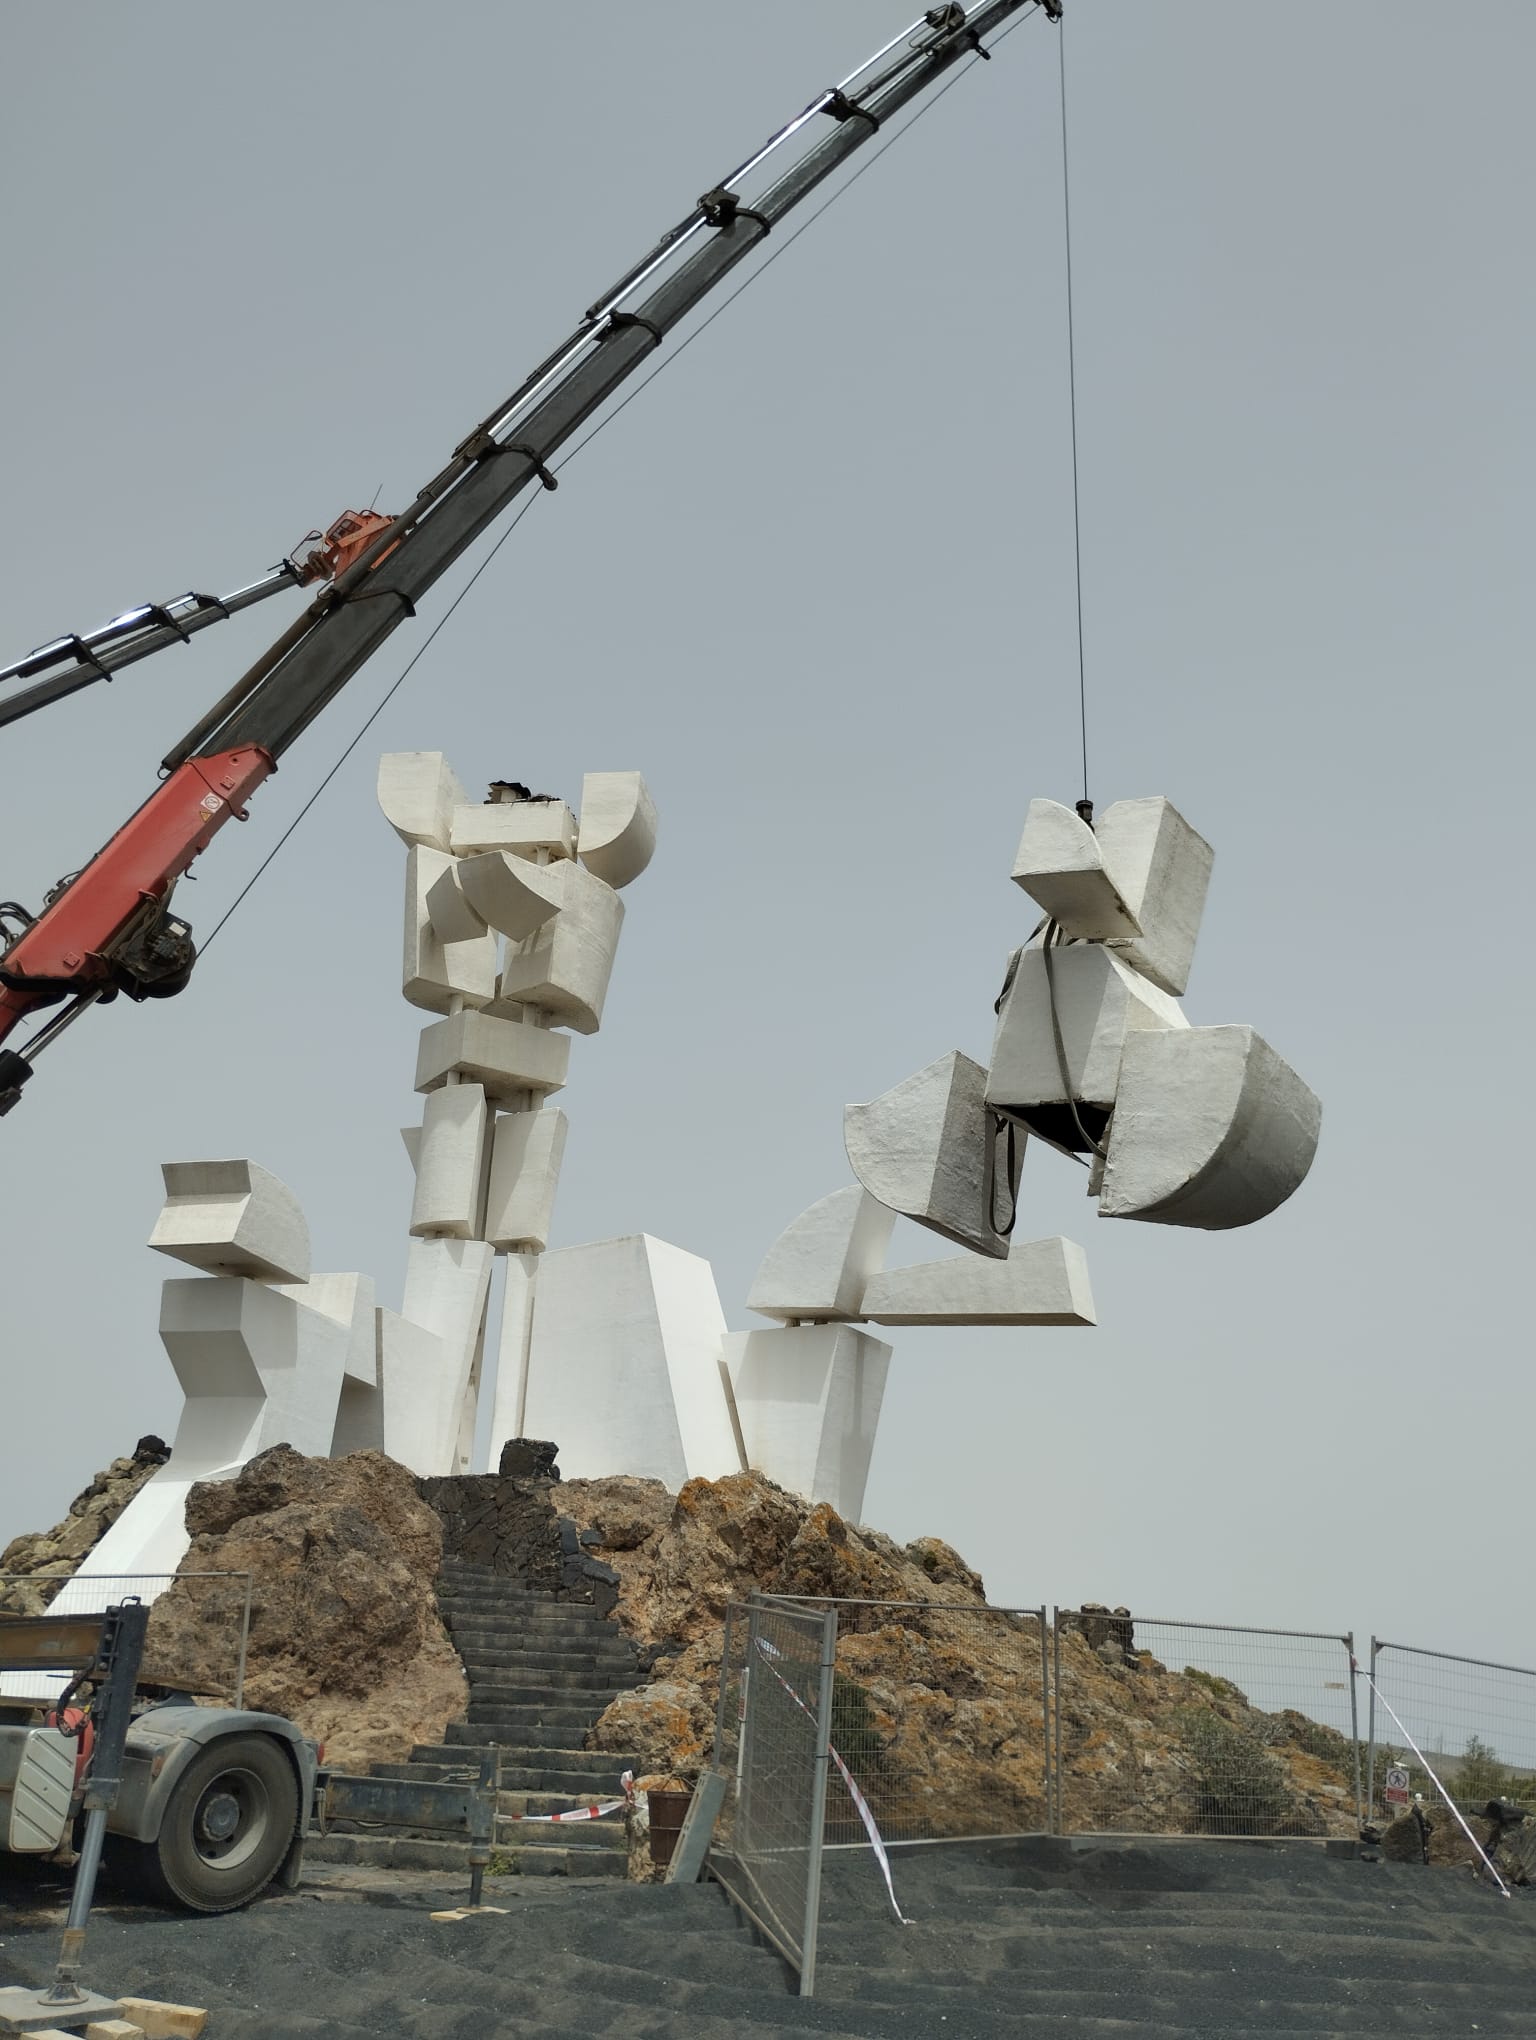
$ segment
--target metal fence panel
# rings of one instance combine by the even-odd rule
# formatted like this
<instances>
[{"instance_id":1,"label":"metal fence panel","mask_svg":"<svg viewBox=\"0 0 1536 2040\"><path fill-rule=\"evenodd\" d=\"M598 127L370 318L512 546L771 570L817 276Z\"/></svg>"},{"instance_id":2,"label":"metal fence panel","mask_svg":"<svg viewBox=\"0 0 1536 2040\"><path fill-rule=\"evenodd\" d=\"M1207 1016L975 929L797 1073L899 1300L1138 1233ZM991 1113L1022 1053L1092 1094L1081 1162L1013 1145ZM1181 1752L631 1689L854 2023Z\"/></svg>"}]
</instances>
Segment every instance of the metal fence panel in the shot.
<instances>
[{"instance_id":1,"label":"metal fence panel","mask_svg":"<svg viewBox=\"0 0 1536 2040\"><path fill-rule=\"evenodd\" d=\"M1536 1793L1536 1671L1373 1639L1371 1647L1371 1679L1457 1803L1482 1806L1491 1798L1507 1797L1529 1804ZM1369 1756L1365 1789L1370 1819L1389 1819L1404 1810L1403 1804L1385 1801L1388 1767L1407 1770L1409 1793L1433 1797L1433 1786L1372 1691L1369 1701Z\"/></svg>"},{"instance_id":2,"label":"metal fence panel","mask_svg":"<svg viewBox=\"0 0 1536 2040\"><path fill-rule=\"evenodd\" d=\"M251 1611L251 1575L235 1572L107 1574L78 1573L64 1578L45 1574L0 1574L0 1607L18 1613L95 1613L135 1596L153 1607L140 1682L182 1687L204 1698L242 1706ZM11 1675L2 1686L7 1697L52 1700L65 1684L62 1677Z\"/></svg>"},{"instance_id":3,"label":"metal fence panel","mask_svg":"<svg viewBox=\"0 0 1536 2040\"><path fill-rule=\"evenodd\" d=\"M833 1613L838 1626L830 1727L832 1745L848 1766L887 1843L990 1837L1047 1831L1049 1786L1046 1610L847 1600L812 1600L801 1604ZM866 1830L835 1766L828 1789L826 1840L831 1846L864 1845Z\"/></svg>"},{"instance_id":4,"label":"metal fence panel","mask_svg":"<svg viewBox=\"0 0 1536 2040\"><path fill-rule=\"evenodd\" d=\"M801 1995L813 1994L822 1830L826 1794L827 1726L831 1706L835 1617L764 1598L732 1608L727 1655L728 1676L723 1676L719 1720L721 1761L732 1764L730 1720L738 1721L734 1759L735 1787L728 1862L719 1866L728 1887L799 1973Z\"/></svg>"},{"instance_id":5,"label":"metal fence panel","mask_svg":"<svg viewBox=\"0 0 1536 2040\"><path fill-rule=\"evenodd\" d=\"M1358 1826L1364 1751L1358 1727L1350 1636L1234 1627L1141 1617L1099 1609L1057 1610L1053 1632L1053 1821L1056 1832L1251 1836L1350 1836Z\"/></svg>"}]
</instances>

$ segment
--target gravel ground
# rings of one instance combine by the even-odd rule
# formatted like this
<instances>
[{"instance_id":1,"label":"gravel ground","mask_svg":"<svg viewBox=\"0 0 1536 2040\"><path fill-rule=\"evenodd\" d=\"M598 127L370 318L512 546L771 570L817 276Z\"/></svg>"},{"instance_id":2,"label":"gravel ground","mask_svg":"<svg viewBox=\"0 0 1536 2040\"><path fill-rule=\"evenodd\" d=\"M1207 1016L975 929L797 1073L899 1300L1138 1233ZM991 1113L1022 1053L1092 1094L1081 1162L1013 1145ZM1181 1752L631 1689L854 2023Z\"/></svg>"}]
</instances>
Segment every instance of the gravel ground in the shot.
<instances>
[{"instance_id":1,"label":"gravel ground","mask_svg":"<svg viewBox=\"0 0 1536 2040\"><path fill-rule=\"evenodd\" d=\"M731 2039L760 2032L886 2040L989 2040L1011 2034L1154 2039L1169 2035L1315 2040L1321 2035L1533 2035L1536 1899L1521 1891L1507 1902L1462 1873L1330 1859L1306 1845L1073 1845L1042 1841L898 1852L894 1872L909 1927L894 1922L873 1861L861 1851L828 1856L818 1996L799 2000L782 1962L741 1927L718 1887L631 1887L603 1880L507 1879L489 1884L486 1898L506 1913L437 1924L428 1913L463 1901L463 1889L425 1877L329 1871L237 1914L206 1921L106 1900L92 1920L85 1973L94 1987L209 2005L208 2040L532 2040ZM52 1969L64 1888L44 1868L0 1872L0 1983L40 1984Z\"/></svg>"}]
</instances>

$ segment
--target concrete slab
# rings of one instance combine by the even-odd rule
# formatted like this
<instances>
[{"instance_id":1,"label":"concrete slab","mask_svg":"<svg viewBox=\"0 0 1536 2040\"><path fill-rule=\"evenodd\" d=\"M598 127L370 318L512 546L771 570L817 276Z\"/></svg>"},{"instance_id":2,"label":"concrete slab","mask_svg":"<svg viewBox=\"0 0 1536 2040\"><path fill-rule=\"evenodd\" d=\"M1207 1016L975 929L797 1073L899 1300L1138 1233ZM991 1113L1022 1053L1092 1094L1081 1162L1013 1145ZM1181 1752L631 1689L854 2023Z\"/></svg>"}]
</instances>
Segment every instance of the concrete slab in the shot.
<instances>
[{"instance_id":1,"label":"concrete slab","mask_svg":"<svg viewBox=\"0 0 1536 2040\"><path fill-rule=\"evenodd\" d=\"M416 1075L416 1090L430 1093L445 1085L450 1072L483 1087L488 1100L521 1109L530 1099L561 1089L566 1082L571 1044L569 1036L531 1023L468 1010L425 1027L420 1038Z\"/></svg>"},{"instance_id":2,"label":"concrete slab","mask_svg":"<svg viewBox=\"0 0 1536 2040\"><path fill-rule=\"evenodd\" d=\"M884 1272L873 1278L865 1295L864 1317L882 1325L1088 1326L1096 1322L1086 1254L1078 1244L1060 1237L1014 1245L1006 1262L984 1261L973 1256L960 1256Z\"/></svg>"},{"instance_id":3,"label":"concrete slab","mask_svg":"<svg viewBox=\"0 0 1536 2040\"><path fill-rule=\"evenodd\" d=\"M748 1309L785 1321L853 1320L863 1315L862 1302L867 1282L883 1266L896 1214L855 1183L815 1202L787 1227L762 1261L747 1297Z\"/></svg>"}]
</instances>

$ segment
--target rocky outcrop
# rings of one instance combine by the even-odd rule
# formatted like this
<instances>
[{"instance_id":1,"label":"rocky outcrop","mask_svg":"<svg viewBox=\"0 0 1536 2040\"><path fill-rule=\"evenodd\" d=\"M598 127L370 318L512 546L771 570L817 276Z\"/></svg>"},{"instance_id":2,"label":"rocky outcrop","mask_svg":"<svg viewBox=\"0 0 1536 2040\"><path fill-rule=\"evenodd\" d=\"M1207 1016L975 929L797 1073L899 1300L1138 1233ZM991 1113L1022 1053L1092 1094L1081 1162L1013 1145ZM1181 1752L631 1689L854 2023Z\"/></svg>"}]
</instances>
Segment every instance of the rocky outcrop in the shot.
<instances>
[{"instance_id":1,"label":"rocky outcrop","mask_svg":"<svg viewBox=\"0 0 1536 2040\"><path fill-rule=\"evenodd\" d=\"M497 1474L423 1478L419 1490L442 1519L444 1556L501 1573L523 1585L556 1598L592 1605L605 1614L613 1610L618 1574L590 1554L597 1537L560 1513L560 1496L565 1492L556 1462L557 1447L550 1441L515 1439L504 1444Z\"/></svg>"},{"instance_id":2,"label":"rocky outcrop","mask_svg":"<svg viewBox=\"0 0 1536 2040\"><path fill-rule=\"evenodd\" d=\"M170 1448L159 1438L150 1434L140 1439L132 1455L116 1459L74 1499L64 1519L50 1530L17 1536L0 1553L0 1575L20 1574L29 1576L25 1582L0 1578L0 1608L23 1614L42 1613L63 1582L74 1574L137 1493L170 1455Z\"/></svg>"},{"instance_id":3,"label":"rocky outcrop","mask_svg":"<svg viewBox=\"0 0 1536 2040\"><path fill-rule=\"evenodd\" d=\"M188 1494L186 1523L193 1540L180 1574L250 1573L251 1619L245 1678L245 1705L285 1714L328 1748L328 1761L347 1770L406 1757L414 1743L440 1743L446 1723L463 1715L467 1692L462 1667L439 1618L434 1589L442 1552L442 1525L407 1469L375 1451L334 1459L308 1458L281 1444L252 1459L232 1481L200 1483ZM154 1605L144 1677L197 1691L227 1691L229 1620L244 1584L182 1578Z\"/></svg>"}]
</instances>

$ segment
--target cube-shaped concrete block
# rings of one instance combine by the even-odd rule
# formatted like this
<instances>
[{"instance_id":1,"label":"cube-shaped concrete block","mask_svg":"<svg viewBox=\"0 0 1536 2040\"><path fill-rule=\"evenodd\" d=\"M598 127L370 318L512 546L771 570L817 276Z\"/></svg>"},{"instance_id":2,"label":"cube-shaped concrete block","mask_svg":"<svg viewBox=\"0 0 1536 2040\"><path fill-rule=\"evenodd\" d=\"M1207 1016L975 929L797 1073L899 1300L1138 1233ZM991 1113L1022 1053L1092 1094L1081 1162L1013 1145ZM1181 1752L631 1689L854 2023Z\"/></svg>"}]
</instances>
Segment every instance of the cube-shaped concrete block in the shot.
<instances>
[{"instance_id":1,"label":"cube-shaped concrete block","mask_svg":"<svg viewBox=\"0 0 1536 2040\"><path fill-rule=\"evenodd\" d=\"M582 786L577 854L592 873L614 888L623 888L646 869L655 850L657 811L639 772L586 773Z\"/></svg>"},{"instance_id":2,"label":"cube-shaped concrete block","mask_svg":"<svg viewBox=\"0 0 1536 2040\"><path fill-rule=\"evenodd\" d=\"M724 1321L709 1263L650 1236L640 1235L550 1251L541 1259L535 1296L525 1424L527 1435L557 1439L566 1478L625 1473L662 1479L674 1490L696 1475L714 1479L740 1468L740 1458L720 1366ZM492 1440L493 1460L502 1441Z\"/></svg>"},{"instance_id":3,"label":"cube-shaped concrete block","mask_svg":"<svg viewBox=\"0 0 1536 2040\"><path fill-rule=\"evenodd\" d=\"M294 1294L242 1278L167 1281L162 1287L161 1338L187 1399L187 1443L205 1461L223 1465L282 1441L311 1456L327 1452L351 1346L351 1326L298 1303ZM255 1429L250 1428L249 1407L256 1404Z\"/></svg>"},{"instance_id":4,"label":"cube-shaped concrete block","mask_svg":"<svg viewBox=\"0 0 1536 2040\"><path fill-rule=\"evenodd\" d=\"M534 799L504 803L462 804L455 808L452 820L451 847L458 858L501 850L536 861L539 850L547 852L550 858L571 858L575 853L577 832L575 815L567 804L557 799Z\"/></svg>"},{"instance_id":5,"label":"cube-shaped concrete block","mask_svg":"<svg viewBox=\"0 0 1536 2040\"><path fill-rule=\"evenodd\" d=\"M1105 810L1097 825L1097 839L1105 868L1140 924L1140 934L1125 946L1124 956L1164 991L1177 997L1186 990L1213 864L1213 850L1164 797L1118 801Z\"/></svg>"},{"instance_id":6,"label":"cube-shaped concrete block","mask_svg":"<svg viewBox=\"0 0 1536 2040\"><path fill-rule=\"evenodd\" d=\"M487 934L487 923L467 899L462 888L460 862L451 858L446 867L429 887L426 896L427 911L434 936L445 945L476 941Z\"/></svg>"},{"instance_id":7,"label":"cube-shaped concrete block","mask_svg":"<svg viewBox=\"0 0 1536 2040\"><path fill-rule=\"evenodd\" d=\"M414 1005L445 1014L455 998L472 1007L484 1006L494 997L497 965L497 941L488 929L468 940L444 943L433 928L427 897L454 864L451 855L420 845L410 850L407 861L402 986L405 998Z\"/></svg>"},{"instance_id":8,"label":"cube-shaped concrete block","mask_svg":"<svg viewBox=\"0 0 1536 2040\"><path fill-rule=\"evenodd\" d=\"M308 1226L296 1197L285 1183L246 1158L220 1161L170 1162L161 1166L167 1196L148 1243L152 1248L210 1273L240 1275L282 1283L301 1281L311 1272Z\"/></svg>"},{"instance_id":9,"label":"cube-shaped concrete block","mask_svg":"<svg viewBox=\"0 0 1536 2040\"><path fill-rule=\"evenodd\" d=\"M968 1255L883 1272L872 1279L866 1292L864 1316L883 1325L1093 1325L1096 1321L1086 1257L1081 1247L1064 1238L1013 1244L1007 1261L983 1261Z\"/></svg>"},{"instance_id":10,"label":"cube-shaped concrete block","mask_svg":"<svg viewBox=\"0 0 1536 2040\"><path fill-rule=\"evenodd\" d=\"M450 1071L484 1088L487 1098L496 1103L518 1105L561 1088L566 1083L570 1049L570 1036L531 1024L467 1010L426 1027L420 1037L415 1089L431 1093L445 1084Z\"/></svg>"},{"instance_id":11,"label":"cube-shaped concrete block","mask_svg":"<svg viewBox=\"0 0 1536 2040\"><path fill-rule=\"evenodd\" d=\"M860 1318L866 1285L883 1265L896 1214L856 1183L817 1201L787 1227L761 1263L747 1298L749 1309L780 1320L834 1321Z\"/></svg>"},{"instance_id":12,"label":"cube-shaped concrete block","mask_svg":"<svg viewBox=\"0 0 1536 2040\"><path fill-rule=\"evenodd\" d=\"M1074 811L1050 799L1036 798L1030 804L1011 876L1071 938L1093 940L1136 937L1142 929L1108 873L1094 832Z\"/></svg>"},{"instance_id":13,"label":"cube-shaped concrete block","mask_svg":"<svg viewBox=\"0 0 1536 2040\"><path fill-rule=\"evenodd\" d=\"M1116 953L1096 943L1075 943L1046 950L1032 946L1018 953L1012 980L1001 1002L985 1092L987 1104L1000 1111L1023 1110L1068 1099L1108 1109L1115 1099L1124 1044L1130 1032L1150 1028L1187 1028L1188 1024L1176 1002L1122 962Z\"/></svg>"},{"instance_id":14,"label":"cube-shaped concrete block","mask_svg":"<svg viewBox=\"0 0 1536 2040\"><path fill-rule=\"evenodd\" d=\"M727 1335L726 1361L749 1465L807 1500L826 1502L847 1520L857 1523L862 1517L865 1489L891 1354L888 1344L848 1326L827 1324L780 1328Z\"/></svg>"},{"instance_id":15,"label":"cube-shaped concrete block","mask_svg":"<svg viewBox=\"0 0 1536 2040\"><path fill-rule=\"evenodd\" d=\"M448 1236L466 1239L478 1237L484 1198L489 1109L484 1088L476 1082L463 1082L430 1092L426 1101L417 1158L416 1180L409 1231L414 1237Z\"/></svg>"},{"instance_id":16,"label":"cube-shaped concrete block","mask_svg":"<svg viewBox=\"0 0 1536 2040\"><path fill-rule=\"evenodd\" d=\"M1247 1225L1273 1211L1293 1193L1308 1173L1320 1133L1321 1103L1290 1066L1248 1026L1220 1026L1173 1033L1150 1032L1128 1038L1100 1193L1100 1215L1215 1230Z\"/></svg>"},{"instance_id":17,"label":"cube-shaped concrete block","mask_svg":"<svg viewBox=\"0 0 1536 2040\"><path fill-rule=\"evenodd\" d=\"M465 858L456 867L458 882L466 901L485 923L514 942L524 942L558 912L565 898L561 877L566 864L540 866L508 852L498 851Z\"/></svg>"},{"instance_id":18,"label":"cube-shaped concrete block","mask_svg":"<svg viewBox=\"0 0 1536 2040\"><path fill-rule=\"evenodd\" d=\"M567 1116L558 1107L496 1116L483 1236L499 1251L543 1248L547 1243L568 1129Z\"/></svg>"},{"instance_id":19,"label":"cube-shaped concrete block","mask_svg":"<svg viewBox=\"0 0 1536 2040\"><path fill-rule=\"evenodd\" d=\"M467 800L465 791L440 752L402 752L381 756L377 784L378 802L387 819L406 845L427 845L445 853L450 849L452 816L456 808Z\"/></svg>"},{"instance_id":20,"label":"cube-shaped concrete block","mask_svg":"<svg viewBox=\"0 0 1536 2040\"><path fill-rule=\"evenodd\" d=\"M987 1072L965 1055L952 1051L870 1103L847 1105L844 1116L844 1141L849 1161L862 1186L879 1202L975 1252L1001 1259L1008 1253L1007 1240L995 1229L993 1203L1008 1203L1006 1192L994 1199L995 1128L984 1102Z\"/></svg>"},{"instance_id":21,"label":"cube-shaped concrete block","mask_svg":"<svg viewBox=\"0 0 1536 2040\"><path fill-rule=\"evenodd\" d=\"M586 1035L598 1030L624 915L624 907L616 891L576 862L569 862L558 867L561 903L558 913L525 942L507 953L493 1010L499 1013L509 1006L530 1006L547 1015L552 1022Z\"/></svg>"}]
</instances>

